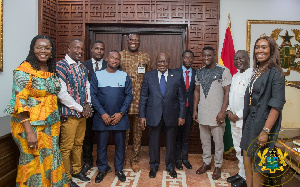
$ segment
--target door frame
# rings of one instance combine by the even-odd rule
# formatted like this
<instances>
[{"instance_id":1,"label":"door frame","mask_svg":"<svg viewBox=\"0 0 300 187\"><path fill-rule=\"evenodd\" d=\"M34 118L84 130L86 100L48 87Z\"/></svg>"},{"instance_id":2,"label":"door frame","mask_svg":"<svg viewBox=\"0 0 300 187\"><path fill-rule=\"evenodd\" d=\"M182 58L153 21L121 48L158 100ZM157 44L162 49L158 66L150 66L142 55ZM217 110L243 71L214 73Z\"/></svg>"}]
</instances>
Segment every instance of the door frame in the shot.
<instances>
[{"instance_id":1,"label":"door frame","mask_svg":"<svg viewBox=\"0 0 300 187\"><path fill-rule=\"evenodd\" d=\"M109 33L114 34L121 34L138 33L142 35L151 34L156 34L160 35L169 34L167 35L176 34L176 35L180 34L182 38L182 42L183 50L181 53L185 50L188 45L188 24L128 24L120 23L116 24L104 23L100 23L98 24L86 24L85 53L85 59L90 59L91 57L89 52L91 45L92 42L95 41L95 35L98 34L102 34L100 33L107 34ZM93 41L90 41L92 37ZM121 45L122 47L122 42Z\"/></svg>"}]
</instances>

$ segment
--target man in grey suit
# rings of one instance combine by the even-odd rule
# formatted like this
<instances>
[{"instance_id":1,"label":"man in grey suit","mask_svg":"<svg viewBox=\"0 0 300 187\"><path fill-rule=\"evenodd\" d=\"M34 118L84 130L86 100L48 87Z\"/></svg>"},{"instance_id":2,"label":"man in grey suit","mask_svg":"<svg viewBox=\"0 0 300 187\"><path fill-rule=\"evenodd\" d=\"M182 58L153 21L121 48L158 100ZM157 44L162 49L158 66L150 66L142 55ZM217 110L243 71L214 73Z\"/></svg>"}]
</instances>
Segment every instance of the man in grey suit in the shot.
<instances>
[{"instance_id":1,"label":"man in grey suit","mask_svg":"<svg viewBox=\"0 0 300 187\"><path fill-rule=\"evenodd\" d=\"M93 42L91 50L92 58L88 60L83 62L83 64L88 70L88 80L90 83L91 79L91 78L95 71L101 70L105 70L107 66L107 62L103 58L105 51L105 44L101 41L97 41ZM94 131L92 130L93 122L93 116L89 118L87 118L86 126L86 130L82 148L83 150L83 160L85 163L82 168L81 172L85 173L92 168L94 160L92 155L93 151L93 143ZM108 167L108 171L106 172L108 172L112 171L110 167Z\"/></svg>"},{"instance_id":2,"label":"man in grey suit","mask_svg":"<svg viewBox=\"0 0 300 187\"><path fill-rule=\"evenodd\" d=\"M160 53L157 57L157 69L146 73L143 80L141 91L139 107L139 112L140 124L144 130L147 124L149 129L149 139L150 169L149 176L151 178L155 178L160 162L160 137L162 129L165 131L167 144L166 147L166 169L171 177L177 178L177 172L174 170L175 166L175 156L177 127L183 125L185 122L185 107L186 103L184 93L185 85L180 71L168 69L170 61L169 56L165 53Z\"/></svg>"}]
</instances>

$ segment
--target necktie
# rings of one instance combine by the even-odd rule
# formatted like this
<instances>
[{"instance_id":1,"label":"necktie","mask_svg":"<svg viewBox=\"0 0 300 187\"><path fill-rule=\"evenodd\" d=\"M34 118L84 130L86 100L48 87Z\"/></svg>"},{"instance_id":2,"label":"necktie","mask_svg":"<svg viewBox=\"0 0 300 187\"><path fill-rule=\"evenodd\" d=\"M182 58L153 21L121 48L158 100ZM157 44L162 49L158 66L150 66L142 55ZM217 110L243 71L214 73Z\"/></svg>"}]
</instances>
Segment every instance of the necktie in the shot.
<instances>
[{"instance_id":1,"label":"necktie","mask_svg":"<svg viewBox=\"0 0 300 187\"><path fill-rule=\"evenodd\" d=\"M186 75L186 89L188 92L189 86L189 71L185 71ZM187 97L186 107L188 107L189 106L188 99Z\"/></svg>"},{"instance_id":2,"label":"necktie","mask_svg":"<svg viewBox=\"0 0 300 187\"><path fill-rule=\"evenodd\" d=\"M161 94L164 95L166 86L166 82L164 74L161 75L160 84Z\"/></svg>"},{"instance_id":3,"label":"necktie","mask_svg":"<svg viewBox=\"0 0 300 187\"><path fill-rule=\"evenodd\" d=\"M95 71L98 71L99 70L99 66L97 61L94 63L96 64Z\"/></svg>"}]
</instances>

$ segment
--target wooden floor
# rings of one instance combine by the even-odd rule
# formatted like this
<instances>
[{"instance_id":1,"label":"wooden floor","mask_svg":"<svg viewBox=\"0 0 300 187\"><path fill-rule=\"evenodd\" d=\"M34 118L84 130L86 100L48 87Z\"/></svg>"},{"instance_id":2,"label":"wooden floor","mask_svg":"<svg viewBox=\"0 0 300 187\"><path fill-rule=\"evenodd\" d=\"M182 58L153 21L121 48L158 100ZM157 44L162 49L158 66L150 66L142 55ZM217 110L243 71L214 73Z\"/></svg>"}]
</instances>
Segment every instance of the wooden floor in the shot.
<instances>
[{"instance_id":1,"label":"wooden floor","mask_svg":"<svg viewBox=\"0 0 300 187\"><path fill-rule=\"evenodd\" d=\"M127 178L126 182L120 182L114 174L114 166L113 162L114 158L114 146L110 145L108 148L108 154L109 164L112 168L113 172L109 173L104 179L101 183L95 183L95 178L98 172L96 165L89 171L88 176L91 177L91 182L86 183L73 179L79 186L84 187L84 186L89 187L99 186L108 187L118 186L147 187L162 187L166 186L179 187L228 187L232 186L226 182L226 178L235 174L238 172L238 162L234 161L224 160L222 168L222 177L218 180L212 180L212 174L214 167L209 171L201 175L197 175L196 171L203 163L202 159L202 155L198 154L189 154L189 160L194 168L189 170L185 168L182 170L177 170L178 174L178 179L171 179L165 170L165 165L164 160L166 151L164 147L161 148L161 164L157 173L157 177L153 179L149 178L149 152L147 146L143 146L141 150L140 162L141 168L141 172L135 173L131 170L129 162L126 163L124 167L124 173L126 174ZM282 186L287 187L293 187L300 186L300 177L296 176L289 182ZM96 146L94 146L94 158L96 158Z\"/></svg>"}]
</instances>

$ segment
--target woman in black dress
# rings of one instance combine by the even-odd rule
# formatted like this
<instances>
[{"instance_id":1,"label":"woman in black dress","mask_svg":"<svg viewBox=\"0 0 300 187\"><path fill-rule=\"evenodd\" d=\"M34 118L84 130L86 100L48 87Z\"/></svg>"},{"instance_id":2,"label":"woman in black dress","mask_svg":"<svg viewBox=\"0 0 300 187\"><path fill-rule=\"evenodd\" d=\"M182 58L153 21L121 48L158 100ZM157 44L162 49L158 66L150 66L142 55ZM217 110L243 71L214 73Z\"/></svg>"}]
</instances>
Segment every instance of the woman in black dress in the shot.
<instances>
[{"instance_id":1,"label":"woman in black dress","mask_svg":"<svg viewBox=\"0 0 300 187\"><path fill-rule=\"evenodd\" d=\"M244 101L244 107L243 132L240 146L243 151L245 169L247 186L249 187L256 186L263 186L265 179L265 173L268 171L263 171L261 166L259 166L260 158L258 155L263 152L268 148L268 154L274 147L278 134L281 126L281 112L285 102L285 83L284 74L281 68L278 45L276 43L272 38L265 36L257 39L254 46L253 63L254 71L249 85L246 91Z\"/></svg>"}]
</instances>

